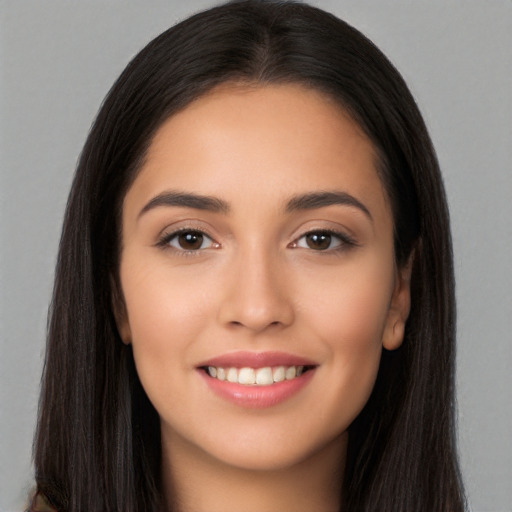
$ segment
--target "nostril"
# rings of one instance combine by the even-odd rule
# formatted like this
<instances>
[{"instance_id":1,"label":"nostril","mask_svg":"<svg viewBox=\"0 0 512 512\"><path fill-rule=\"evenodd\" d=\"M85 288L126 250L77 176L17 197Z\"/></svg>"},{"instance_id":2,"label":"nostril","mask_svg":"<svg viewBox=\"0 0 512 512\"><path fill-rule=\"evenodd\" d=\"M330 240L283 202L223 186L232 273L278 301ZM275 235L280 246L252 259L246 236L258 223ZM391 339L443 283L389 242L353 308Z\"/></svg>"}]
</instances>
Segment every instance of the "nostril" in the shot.
<instances>
[{"instance_id":1,"label":"nostril","mask_svg":"<svg viewBox=\"0 0 512 512\"><path fill-rule=\"evenodd\" d=\"M271 327L278 327L284 324L278 320L277 321L273 321L269 323L265 324L265 326L254 326L256 325L248 326L252 329L260 330ZM234 328L238 328L250 325L245 323L241 321L236 321L234 320L228 323Z\"/></svg>"}]
</instances>

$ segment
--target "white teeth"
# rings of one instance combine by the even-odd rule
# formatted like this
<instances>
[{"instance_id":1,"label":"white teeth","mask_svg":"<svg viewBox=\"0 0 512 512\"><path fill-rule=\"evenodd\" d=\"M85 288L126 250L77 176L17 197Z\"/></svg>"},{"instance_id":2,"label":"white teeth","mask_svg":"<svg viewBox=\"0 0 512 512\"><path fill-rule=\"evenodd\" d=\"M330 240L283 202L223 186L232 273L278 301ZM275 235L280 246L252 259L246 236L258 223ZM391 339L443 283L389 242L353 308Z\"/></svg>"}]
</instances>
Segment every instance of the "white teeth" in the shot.
<instances>
[{"instance_id":1,"label":"white teeth","mask_svg":"<svg viewBox=\"0 0 512 512\"><path fill-rule=\"evenodd\" d=\"M232 383L237 383L238 381L238 372L236 368L229 368L227 372L226 379L228 381Z\"/></svg>"},{"instance_id":2,"label":"white teeth","mask_svg":"<svg viewBox=\"0 0 512 512\"><path fill-rule=\"evenodd\" d=\"M297 370L295 366L291 366L286 369L285 376L286 380L290 380L296 377L296 374Z\"/></svg>"},{"instance_id":3,"label":"white teeth","mask_svg":"<svg viewBox=\"0 0 512 512\"><path fill-rule=\"evenodd\" d=\"M239 369L235 367L225 368L220 367L208 366L206 370L209 376L217 379L221 381L227 381L233 383L238 383L244 385L250 385L267 386L287 380L291 380L304 374L304 366L278 366L273 368L269 367L265 367L256 369L248 367L244 367Z\"/></svg>"},{"instance_id":4,"label":"white teeth","mask_svg":"<svg viewBox=\"0 0 512 512\"><path fill-rule=\"evenodd\" d=\"M273 381L276 382L281 382L285 380L285 374L286 370L284 366L280 366L276 368L275 368L273 372Z\"/></svg>"},{"instance_id":5,"label":"white teeth","mask_svg":"<svg viewBox=\"0 0 512 512\"><path fill-rule=\"evenodd\" d=\"M256 375L256 384L261 385L269 385L273 383L273 379L272 370L270 367L265 367L257 370Z\"/></svg>"},{"instance_id":6,"label":"white teeth","mask_svg":"<svg viewBox=\"0 0 512 512\"><path fill-rule=\"evenodd\" d=\"M248 385L252 385L256 383L256 377L254 369L250 368L243 368L239 370L238 379L238 383Z\"/></svg>"}]
</instances>

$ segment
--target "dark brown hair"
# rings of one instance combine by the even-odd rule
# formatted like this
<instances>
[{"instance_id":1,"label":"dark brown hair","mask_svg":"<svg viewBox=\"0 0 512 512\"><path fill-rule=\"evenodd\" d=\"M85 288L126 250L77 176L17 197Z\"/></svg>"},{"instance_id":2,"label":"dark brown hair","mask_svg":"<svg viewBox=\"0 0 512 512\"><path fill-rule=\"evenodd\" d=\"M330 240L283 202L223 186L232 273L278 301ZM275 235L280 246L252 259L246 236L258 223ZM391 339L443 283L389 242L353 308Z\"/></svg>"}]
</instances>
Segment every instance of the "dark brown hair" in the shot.
<instances>
[{"instance_id":1,"label":"dark brown hair","mask_svg":"<svg viewBox=\"0 0 512 512\"><path fill-rule=\"evenodd\" d=\"M444 190L434 150L418 108L401 76L382 53L357 30L328 13L301 3L247 0L228 3L189 18L152 40L128 65L107 96L88 137L79 162L66 211L49 320L49 331L35 448L37 489L62 511L138 512L159 510L161 506L160 469L161 448L158 415L150 403L137 377L130 347L121 343L111 307L119 286L117 277L120 245L120 213L124 195L134 179L153 136L164 120L219 84L231 81L262 84L293 83L318 90L335 99L366 132L380 155L379 173L393 206L396 261L402 266L414 251L411 310L402 347L393 352L383 351L379 373L371 399L349 429L348 456L344 481L339 483L345 511L456 512L464 511L464 497L456 458L454 416L454 358L455 306L450 229Z\"/></svg>"}]
</instances>

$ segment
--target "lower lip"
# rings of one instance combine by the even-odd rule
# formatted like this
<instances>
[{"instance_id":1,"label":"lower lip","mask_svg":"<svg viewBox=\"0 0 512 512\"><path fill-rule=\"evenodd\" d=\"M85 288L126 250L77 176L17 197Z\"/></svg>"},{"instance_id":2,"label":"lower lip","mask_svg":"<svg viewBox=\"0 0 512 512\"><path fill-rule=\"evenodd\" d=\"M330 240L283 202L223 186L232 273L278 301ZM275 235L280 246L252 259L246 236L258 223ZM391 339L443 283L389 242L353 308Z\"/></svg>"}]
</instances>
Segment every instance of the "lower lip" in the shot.
<instances>
[{"instance_id":1,"label":"lower lip","mask_svg":"<svg viewBox=\"0 0 512 512\"><path fill-rule=\"evenodd\" d=\"M258 386L244 385L227 381L222 381L211 377L202 369L198 370L211 390L219 396L237 405L249 408L268 408L279 404L289 399L295 395L305 386L310 382L316 369L312 368L299 377L266 386Z\"/></svg>"}]
</instances>

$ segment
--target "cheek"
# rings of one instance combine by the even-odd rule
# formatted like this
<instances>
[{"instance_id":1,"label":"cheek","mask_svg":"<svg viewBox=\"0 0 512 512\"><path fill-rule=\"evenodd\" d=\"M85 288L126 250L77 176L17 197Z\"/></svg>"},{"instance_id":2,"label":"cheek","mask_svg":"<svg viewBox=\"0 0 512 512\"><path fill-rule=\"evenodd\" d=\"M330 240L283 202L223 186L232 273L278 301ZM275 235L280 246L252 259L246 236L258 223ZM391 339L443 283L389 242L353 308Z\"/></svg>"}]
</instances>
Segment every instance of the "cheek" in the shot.
<instances>
[{"instance_id":1,"label":"cheek","mask_svg":"<svg viewBox=\"0 0 512 512\"><path fill-rule=\"evenodd\" d=\"M130 260L128 256L121 268L121 277L134 357L140 380L150 397L165 386L171 386L177 371L190 367L191 344L199 337L210 317L209 310L211 306L207 299L208 295L202 287L200 280L192 279L186 272L178 273L174 272L172 276L165 266L149 265L140 268L136 265L130 265Z\"/></svg>"},{"instance_id":2,"label":"cheek","mask_svg":"<svg viewBox=\"0 0 512 512\"><path fill-rule=\"evenodd\" d=\"M301 304L302 316L305 328L310 330L310 335L321 341L327 362L325 366L326 384L330 389L334 403L343 404L342 420L346 428L364 406L370 395L378 372L382 350L382 338L387 319L393 284L393 266L390 259L389 266L365 265L365 272L357 272L353 269L322 276L318 274L314 286L309 288L310 293ZM353 412L349 416L343 415L349 410Z\"/></svg>"},{"instance_id":3,"label":"cheek","mask_svg":"<svg viewBox=\"0 0 512 512\"><path fill-rule=\"evenodd\" d=\"M128 314L130 328L135 342L175 338L176 331L197 328L205 318L205 310L209 308L207 288L208 284L198 276L186 271L176 272L162 264L144 265L130 264L130 258L126 257L126 263L121 266L121 276L123 292Z\"/></svg>"},{"instance_id":4,"label":"cheek","mask_svg":"<svg viewBox=\"0 0 512 512\"><path fill-rule=\"evenodd\" d=\"M301 288L308 290L300 304L301 313L308 323L315 326L319 333L333 349L342 346L352 352L364 351L368 346L380 346L388 314L393 289L394 271L392 259L387 263L375 257L359 260L355 259L344 267L319 271L313 275L305 275Z\"/></svg>"}]
</instances>

